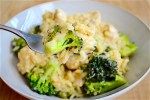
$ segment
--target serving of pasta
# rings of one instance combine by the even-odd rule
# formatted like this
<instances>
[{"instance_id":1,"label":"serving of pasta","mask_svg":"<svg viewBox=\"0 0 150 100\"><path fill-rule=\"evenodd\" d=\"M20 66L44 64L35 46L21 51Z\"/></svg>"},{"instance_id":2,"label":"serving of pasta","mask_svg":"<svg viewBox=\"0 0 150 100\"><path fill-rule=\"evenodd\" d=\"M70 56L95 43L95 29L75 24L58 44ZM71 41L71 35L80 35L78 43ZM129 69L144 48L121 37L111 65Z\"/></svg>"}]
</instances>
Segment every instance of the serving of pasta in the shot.
<instances>
[{"instance_id":1,"label":"serving of pasta","mask_svg":"<svg viewBox=\"0 0 150 100\"><path fill-rule=\"evenodd\" d=\"M128 69L129 57L135 53L137 49L135 43L131 42L128 36L123 33L118 31L112 24L106 23L101 20L101 15L99 11L94 11L83 13L78 13L71 15L67 15L64 11L60 9L56 9L55 11L49 11L44 13L43 17L42 24L38 25L31 29L31 34L38 34L43 36L43 44L45 52L43 54L33 51L28 47L23 39L19 38L15 38L12 42L12 50L17 56L19 61L17 67L21 74L25 77L30 88L34 91L40 94L47 95L54 95L63 98L76 98L97 95L110 91L123 85L128 82L124 76Z\"/></svg>"}]
</instances>

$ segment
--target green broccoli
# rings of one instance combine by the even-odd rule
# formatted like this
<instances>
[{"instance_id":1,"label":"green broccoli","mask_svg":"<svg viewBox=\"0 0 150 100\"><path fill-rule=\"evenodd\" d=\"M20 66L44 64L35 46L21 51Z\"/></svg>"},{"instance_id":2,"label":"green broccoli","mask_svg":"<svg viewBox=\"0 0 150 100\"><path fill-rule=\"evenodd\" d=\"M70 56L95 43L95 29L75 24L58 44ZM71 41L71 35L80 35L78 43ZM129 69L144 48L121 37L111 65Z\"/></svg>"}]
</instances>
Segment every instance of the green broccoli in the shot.
<instances>
[{"instance_id":1,"label":"green broccoli","mask_svg":"<svg viewBox=\"0 0 150 100\"><path fill-rule=\"evenodd\" d=\"M126 82L125 78L119 75L118 76L117 69L117 62L113 60L112 60L105 56L105 53L101 53L103 54L95 55L94 55L92 59L91 59L87 65L86 69L84 70L88 73L87 74L85 78L85 82L82 88L85 94L88 95L95 95L109 91L118 87L126 83Z\"/></svg>"},{"instance_id":2,"label":"green broccoli","mask_svg":"<svg viewBox=\"0 0 150 100\"><path fill-rule=\"evenodd\" d=\"M64 37L60 38L56 38L51 41L46 43L45 45L45 49L46 53L55 54L59 52L68 47L81 47L82 43L82 39L77 36L72 32L74 31L69 30L68 32Z\"/></svg>"},{"instance_id":3,"label":"green broccoli","mask_svg":"<svg viewBox=\"0 0 150 100\"><path fill-rule=\"evenodd\" d=\"M106 57L105 54L101 54L96 56L95 56L90 60L88 65L87 66L86 71L87 73L86 80L94 82L105 81L109 81L115 79L115 77L117 74L117 62Z\"/></svg>"},{"instance_id":4,"label":"green broccoli","mask_svg":"<svg viewBox=\"0 0 150 100\"><path fill-rule=\"evenodd\" d=\"M54 29L51 34L50 32L48 35L48 41L51 41L56 35L56 33L61 32L61 27L59 25L55 25L57 26L54 26Z\"/></svg>"},{"instance_id":5,"label":"green broccoli","mask_svg":"<svg viewBox=\"0 0 150 100\"><path fill-rule=\"evenodd\" d=\"M46 66L41 66L43 67L37 66L32 69L32 71L28 72L26 76L27 76L27 79L29 84L31 88L32 89L37 92L41 94L52 95L56 94L57 92L51 81L51 77L56 73L59 68L60 65L59 64L57 60L56 59L52 59Z\"/></svg>"},{"instance_id":6,"label":"green broccoli","mask_svg":"<svg viewBox=\"0 0 150 100\"><path fill-rule=\"evenodd\" d=\"M90 95L88 96L92 95L95 95L107 92L112 90L126 83L127 82L125 78L118 75L117 74L115 80L109 81L95 82L86 82L83 87L83 88L86 93L86 95Z\"/></svg>"},{"instance_id":7,"label":"green broccoli","mask_svg":"<svg viewBox=\"0 0 150 100\"><path fill-rule=\"evenodd\" d=\"M105 49L105 52L107 52L111 51L112 48L110 46L106 46L108 47Z\"/></svg>"},{"instance_id":8,"label":"green broccoli","mask_svg":"<svg viewBox=\"0 0 150 100\"><path fill-rule=\"evenodd\" d=\"M66 99L70 97L71 95L71 93L67 92L65 92L59 91L58 94L59 97Z\"/></svg>"},{"instance_id":9,"label":"green broccoli","mask_svg":"<svg viewBox=\"0 0 150 100\"><path fill-rule=\"evenodd\" d=\"M41 32L41 30L40 25L38 25L34 27L31 31L32 34L37 34Z\"/></svg>"},{"instance_id":10,"label":"green broccoli","mask_svg":"<svg viewBox=\"0 0 150 100\"><path fill-rule=\"evenodd\" d=\"M15 54L19 54L18 53L20 50L21 49L25 46L27 45L24 39L20 38L14 38L12 41L12 50Z\"/></svg>"},{"instance_id":11,"label":"green broccoli","mask_svg":"<svg viewBox=\"0 0 150 100\"><path fill-rule=\"evenodd\" d=\"M137 48L136 44L135 44L132 42L130 40L128 36L124 34L121 34L120 37L122 44L124 44L124 45L121 49L120 47L120 52L122 57L126 57L131 55L136 52Z\"/></svg>"}]
</instances>

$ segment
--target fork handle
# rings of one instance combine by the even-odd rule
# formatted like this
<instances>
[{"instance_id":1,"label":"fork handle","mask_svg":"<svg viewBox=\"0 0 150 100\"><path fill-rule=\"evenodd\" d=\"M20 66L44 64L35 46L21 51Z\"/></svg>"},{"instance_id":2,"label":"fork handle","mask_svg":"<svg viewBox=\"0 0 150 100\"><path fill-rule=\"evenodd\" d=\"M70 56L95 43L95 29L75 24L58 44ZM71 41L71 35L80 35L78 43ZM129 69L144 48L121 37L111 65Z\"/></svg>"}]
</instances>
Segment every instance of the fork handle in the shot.
<instances>
[{"instance_id":1,"label":"fork handle","mask_svg":"<svg viewBox=\"0 0 150 100\"><path fill-rule=\"evenodd\" d=\"M21 31L14 28L13 28L3 25L0 24L0 29L8 31L15 34L16 35L20 37L24 38L24 36L22 32Z\"/></svg>"}]
</instances>

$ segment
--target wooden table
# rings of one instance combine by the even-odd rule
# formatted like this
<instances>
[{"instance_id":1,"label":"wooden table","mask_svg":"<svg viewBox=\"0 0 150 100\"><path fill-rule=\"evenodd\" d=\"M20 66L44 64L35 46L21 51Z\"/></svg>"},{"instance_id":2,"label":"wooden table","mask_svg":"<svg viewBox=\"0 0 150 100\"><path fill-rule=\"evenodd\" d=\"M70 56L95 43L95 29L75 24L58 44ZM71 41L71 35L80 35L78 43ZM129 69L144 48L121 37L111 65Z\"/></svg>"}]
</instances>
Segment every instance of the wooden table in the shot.
<instances>
[{"instance_id":1,"label":"wooden table","mask_svg":"<svg viewBox=\"0 0 150 100\"><path fill-rule=\"evenodd\" d=\"M150 25L150 0L98 0L96 1L106 2L110 4L112 4L120 7L127 10L132 13L139 18L145 23ZM9 20L12 17L18 13L34 5L39 4L44 2L53 1L51 0L0 0L0 23L3 24ZM150 100L150 75L149 75L139 84L135 87L126 93L116 98L118 100ZM0 79L0 100L16 100L14 99L21 100L26 100L26 98L20 95L11 89Z\"/></svg>"}]
</instances>

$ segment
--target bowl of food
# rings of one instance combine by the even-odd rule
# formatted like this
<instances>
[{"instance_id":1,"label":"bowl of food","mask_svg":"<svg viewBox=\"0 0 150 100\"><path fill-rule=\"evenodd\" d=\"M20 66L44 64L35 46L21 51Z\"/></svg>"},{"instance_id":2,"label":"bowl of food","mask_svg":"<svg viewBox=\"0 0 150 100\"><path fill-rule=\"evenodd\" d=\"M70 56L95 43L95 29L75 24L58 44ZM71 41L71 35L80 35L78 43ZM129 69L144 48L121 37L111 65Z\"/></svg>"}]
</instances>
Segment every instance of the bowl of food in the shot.
<instances>
[{"instance_id":1,"label":"bowl of food","mask_svg":"<svg viewBox=\"0 0 150 100\"><path fill-rule=\"evenodd\" d=\"M123 10L114 6L102 3L90 1L56 1L54 2L41 4L30 8L20 13L7 22L6 25L16 28L31 34L37 34L43 36L43 43L44 53L39 53L31 50L23 39L16 36L5 31L1 31L1 50L1 77L7 85L17 92L26 97L32 99L53 99L66 98L97 99L101 98L106 99L112 98L125 92L132 88L142 80L148 73L150 69L150 47L150 31L147 26L134 16Z\"/></svg>"}]
</instances>

